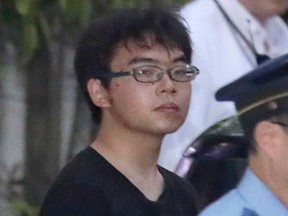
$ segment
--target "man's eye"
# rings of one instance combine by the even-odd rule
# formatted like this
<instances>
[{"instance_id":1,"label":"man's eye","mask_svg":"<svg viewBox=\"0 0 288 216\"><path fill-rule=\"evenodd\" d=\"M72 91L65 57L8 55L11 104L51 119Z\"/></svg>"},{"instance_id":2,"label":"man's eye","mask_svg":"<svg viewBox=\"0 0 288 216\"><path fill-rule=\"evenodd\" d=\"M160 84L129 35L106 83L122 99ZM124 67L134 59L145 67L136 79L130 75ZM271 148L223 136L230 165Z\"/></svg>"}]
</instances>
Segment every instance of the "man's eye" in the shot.
<instances>
[{"instance_id":1,"label":"man's eye","mask_svg":"<svg viewBox=\"0 0 288 216\"><path fill-rule=\"evenodd\" d=\"M154 75L154 71L150 69L142 69L138 71L139 74L147 76L153 76Z\"/></svg>"},{"instance_id":2,"label":"man's eye","mask_svg":"<svg viewBox=\"0 0 288 216\"><path fill-rule=\"evenodd\" d=\"M175 76L180 75L186 75L187 74L187 70L183 69L178 69L174 71L173 70L174 75L177 75Z\"/></svg>"}]
</instances>

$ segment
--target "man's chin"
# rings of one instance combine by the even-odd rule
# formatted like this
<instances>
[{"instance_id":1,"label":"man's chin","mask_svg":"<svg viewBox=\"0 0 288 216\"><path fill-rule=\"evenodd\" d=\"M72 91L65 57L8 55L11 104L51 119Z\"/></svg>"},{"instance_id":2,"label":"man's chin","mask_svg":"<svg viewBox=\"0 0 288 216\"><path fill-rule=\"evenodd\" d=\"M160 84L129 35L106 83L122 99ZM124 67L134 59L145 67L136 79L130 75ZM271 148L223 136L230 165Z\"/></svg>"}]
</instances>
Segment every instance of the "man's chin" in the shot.
<instances>
[{"instance_id":1,"label":"man's chin","mask_svg":"<svg viewBox=\"0 0 288 216\"><path fill-rule=\"evenodd\" d=\"M178 124L180 125L176 125L175 127L171 127L168 129L167 130L167 134L169 134L173 133L179 129L182 124Z\"/></svg>"},{"instance_id":2,"label":"man's chin","mask_svg":"<svg viewBox=\"0 0 288 216\"><path fill-rule=\"evenodd\" d=\"M164 124L160 125L160 124L158 125L160 130L165 134L170 134L178 130L183 123L185 121L180 121L178 118L176 122L175 120L173 121L165 122Z\"/></svg>"}]
</instances>

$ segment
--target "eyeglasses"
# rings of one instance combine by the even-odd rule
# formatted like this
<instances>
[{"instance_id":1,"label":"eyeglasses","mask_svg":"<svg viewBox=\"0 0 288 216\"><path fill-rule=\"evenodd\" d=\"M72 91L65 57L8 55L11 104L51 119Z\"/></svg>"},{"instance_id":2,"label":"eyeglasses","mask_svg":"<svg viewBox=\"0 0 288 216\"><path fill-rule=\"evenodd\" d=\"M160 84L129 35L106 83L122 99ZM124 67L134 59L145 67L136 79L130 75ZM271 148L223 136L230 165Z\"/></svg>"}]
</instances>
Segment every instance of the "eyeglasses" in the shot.
<instances>
[{"instance_id":1,"label":"eyeglasses","mask_svg":"<svg viewBox=\"0 0 288 216\"><path fill-rule=\"evenodd\" d=\"M280 126L288 128L288 124L278 121L271 121L271 123L280 125Z\"/></svg>"},{"instance_id":2,"label":"eyeglasses","mask_svg":"<svg viewBox=\"0 0 288 216\"><path fill-rule=\"evenodd\" d=\"M136 67L130 71L120 72L101 72L96 74L100 78L106 78L110 79L115 78L126 76L132 76L134 77L136 81L144 83L151 83L156 82L161 80L165 72L166 73L167 73L170 79L179 82L187 82L195 79L195 77L199 74L199 70L197 67L190 65L183 65L174 67L168 70L165 70L156 66L150 65L145 66Z\"/></svg>"}]
</instances>

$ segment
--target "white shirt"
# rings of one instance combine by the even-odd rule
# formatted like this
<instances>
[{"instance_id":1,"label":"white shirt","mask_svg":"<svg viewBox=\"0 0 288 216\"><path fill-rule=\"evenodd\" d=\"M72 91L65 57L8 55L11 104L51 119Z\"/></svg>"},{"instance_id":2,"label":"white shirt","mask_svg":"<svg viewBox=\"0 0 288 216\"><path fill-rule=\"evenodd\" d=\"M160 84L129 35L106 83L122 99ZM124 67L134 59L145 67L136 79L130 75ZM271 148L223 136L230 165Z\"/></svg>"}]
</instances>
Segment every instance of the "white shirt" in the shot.
<instances>
[{"instance_id":1,"label":"white shirt","mask_svg":"<svg viewBox=\"0 0 288 216\"><path fill-rule=\"evenodd\" d=\"M256 67L257 64L254 55L248 47L235 31L228 23L216 5L213 0L194 0L185 6L182 11L182 14L187 23L193 45L194 54L193 52L192 63L200 69L200 74L192 83L192 98L190 104L190 109L185 122L175 133L167 135L164 140L160 154L159 160L159 164L168 169L174 171L181 158L182 154L185 150L195 139L200 134L216 122L232 115L236 112L232 102L217 102L214 97L215 92L221 87L238 78ZM236 0L218 0L230 18L253 45L258 53L269 55L271 57L275 57L288 52L288 29L284 21L279 16L271 17L265 24L261 24ZM269 43L269 51L264 45L264 39Z\"/></svg>"},{"instance_id":2,"label":"white shirt","mask_svg":"<svg viewBox=\"0 0 288 216\"><path fill-rule=\"evenodd\" d=\"M249 169L247 169L242 180L240 182L237 187L226 194L222 197L211 204L202 211L199 216L288 216L288 209L280 201L254 173Z\"/></svg>"}]
</instances>

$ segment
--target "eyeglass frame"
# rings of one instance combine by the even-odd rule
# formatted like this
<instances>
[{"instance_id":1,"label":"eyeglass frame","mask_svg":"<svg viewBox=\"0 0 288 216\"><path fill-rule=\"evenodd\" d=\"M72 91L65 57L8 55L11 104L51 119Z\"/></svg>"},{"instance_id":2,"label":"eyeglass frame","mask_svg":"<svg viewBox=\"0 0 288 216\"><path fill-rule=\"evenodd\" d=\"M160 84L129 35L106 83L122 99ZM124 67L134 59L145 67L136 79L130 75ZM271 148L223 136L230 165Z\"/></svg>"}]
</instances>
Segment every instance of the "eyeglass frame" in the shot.
<instances>
[{"instance_id":1,"label":"eyeglass frame","mask_svg":"<svg viewBox=\"0 0 288 216\"><path fill-rule=\"evenodd\" d=\"M159 81L163 78L164 73L166 73L169 77L170 79L175 81L178 82L188 82L194 80L197 76L200 73L198 68L197 67L193 65L185 64L185 66L186 68L191 70L191 79L182 81L174 79L171 74L171 72L172 70L177 68L181 66L176 66L166 70L154 65L145 65L134 68L129 71L111 72L113 71L101 72L97 72L97 78L108 78L106 79L118 78L126 76L133 76L134 78L137 82L146 83L153 83ZM143 67L153 67L161 70L161 74L157 80L151 81L142 81L138 79L136 75L138 69Z\"/></svg>"}]
</instances>

